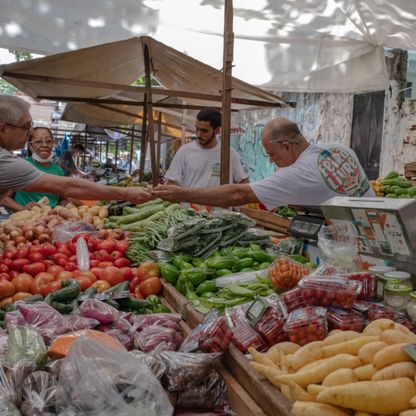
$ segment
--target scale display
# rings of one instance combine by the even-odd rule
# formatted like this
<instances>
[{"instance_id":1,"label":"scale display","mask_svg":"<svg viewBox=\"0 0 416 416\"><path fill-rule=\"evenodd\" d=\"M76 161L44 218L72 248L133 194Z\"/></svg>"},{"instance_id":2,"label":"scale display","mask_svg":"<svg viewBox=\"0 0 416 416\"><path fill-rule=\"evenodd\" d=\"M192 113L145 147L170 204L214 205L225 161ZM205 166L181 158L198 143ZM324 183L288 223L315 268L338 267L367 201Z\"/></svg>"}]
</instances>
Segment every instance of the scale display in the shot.
<instances>
[{"instance_id":1,"label":"scale display","mask_svg":"<svg viewBox=\"0 0 416 416\"><path fill-rule=\"evenodd\" d=\"M319 230L326 220L322 217L313 216L309 215L296 215L292 220L292 221L288 228L288 232L294 236L298 238L304 238L310 240L317 240Z\"/></svg>"}]
</instances>

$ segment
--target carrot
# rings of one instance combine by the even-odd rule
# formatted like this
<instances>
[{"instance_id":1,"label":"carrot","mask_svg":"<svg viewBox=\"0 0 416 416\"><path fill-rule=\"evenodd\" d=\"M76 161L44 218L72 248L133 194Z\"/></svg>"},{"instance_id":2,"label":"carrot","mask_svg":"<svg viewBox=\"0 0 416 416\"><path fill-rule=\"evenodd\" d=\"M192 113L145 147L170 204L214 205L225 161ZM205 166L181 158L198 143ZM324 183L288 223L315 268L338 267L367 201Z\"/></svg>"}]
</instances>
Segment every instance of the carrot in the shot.
<instances>
[{"instance_id":1,"label":"carrot","mask_svg":"<svg viewBox=\"0 0 416 416\"><path fill-rule=\"evenodd\" d=\"M388 345L384 342L380 341L375 341L377 342L372 342L362 346L358 353L358 355L361 361L366 364L372 363L375 354L379 351L386 347Z\"/></svg>"},{"instance_id":2,"label":"carrot","mask_svg":"<svg viewBox=\"0 0 416 416\"><path fill-rule=\"evenodd\" d=\"M363 335L355 331L348 331L334 330L325 338L327 339L323 340L324 345L332 345L337 344L341 342L347 341L361 336ZM335 331L339 331L340 332L335 332Z\"/></svg>"},{"instance_id":3,"label":"carrot","mask_svg":"<svg viewBox=\"0 0 416 416\"><path fill-rule=\"evenodd\" d=\"M384 330L381 335L381 341L385 342L387 344L392 345L390 344L405 343L409 343L416 342L416 335L412 334L406 333L404 331L397 329L387 329L389 330Z\"/></svg>"},{"instance_id":4,"label":"carrot","mask_svg":"<svg viewBox=\"0 0 416 416\"><path fill-rule=\"evenodd\" d=\"M340 368L354 368L360 366L361 363L358 357L348 354L338 354L327 361L307 371L302 371L292 374L284 374L278 377L278 379L281 383L286 384L292 381L303 387L307 386L309 384L322 382L327 375Z\"/></svg>"},{"instance_id":5,"label":"carrot","mask_svg":"<svg viewBox=\"0 0 416 416\"><path fill-rule=\"evenodd\" d=\"M315 401L315 396L309 393L300 386L297 384L293 382L289 382L289 385L290 397L292 401Z\"/></svg>"},{"instance_id":6,"label":"carrot","mask_svg":"<svg viewBox=\"0 0 416 416\"><path fill-rule=\"evenodd\" d=\"M333 406L312 402L306 402L296 401L293 405L290 415L293 416L349 416L349 413L346 412Z\"/></svg>"},{"instance_id":7,"label":"carrot","mask_svg":"<svg viewBox=\"0 0 416 416\"><path fill-rule=\"evenodd\" d=\"M330 386L325 386L317 384L309 384L306 389L308 393L312 395L315 399L314 401L316 401L316 397L319 393L327 389Z\"/></svg>"},{"instance_id":8,"label":"carrot","mask_svg":"<svg viewBox=\"0 0 416 416\"><path fill-rule=\"evenodd\" d=\"M414 378L416 374L416 364L413 362L399 362L390 365L378 371L372 376L372 380L386 380L399 378L404 377Z\"/></svg>"},{"instance_id":9,"label":"carrot","mask_svg":"<svg viewBox=\"0 0 416 416\"><path fill-rule=\"evenodd\" d=\"M294 352L290 361L290 366L295 372L307 364L320 359L324 358L322 350L323 341L313 341L303 346L295 352Z\"/></svg>"},{"instance_id":10,"label":"carrot","mask_svg":"<svg viewBox=\"0 0 416 416\"><path fill-rule=\"evenodd\" d=\"M272 384L280 389L281 385L281 382L277 378L281 375L281 371L256 362L250 362L249 365L265 377Z\"/></svg>"},{"instance_id":11,"label":"carrot","mask_svg":"<svg viewBox=\"0 0 416 416\"><path fill-rule=\"evenodd\" d=\"M402 349L403 346L408 344L406 343L400 343L396 344L390 345L381 350L382 351L377 352L373 359L373 364L378 370L383 368L389 365L397 362L412 361L412 360Z\"/></svg>"},{"instance_id":12,"label":"carrot","mask_svg":"<svg viewBox=\"0 0 416 416\"><path fill-rule=\"evenodd\" d=\"M395 324L394 320L383 318L372 321L368 324L363 331L363 334L367 334L366 331L374 327L380 328L383 331L387 329L394 329Z\"/></svg>"},{"instance_id":13,"label":"carrot","mask_svg":"<svg viewBox=\"0 0 416 416\"><path fill-rule=\"evenodd\" d=\"M366 365L358 367L354 369L354 373L358 380L360 381L371 380L372 377L376 372L377 371L373 364L372 365L371 363Z\"/></svg>"},{"instance_id":14,"label":"carrot","mask_svg":"<svg viewBox=\"0 0 416 416\"><path fill-rule=\"evenodd\" d=\"M277 368L276 364L264 353L258 352L255 348L251 347L249 347L248 351L255 362L260 363L273 368Z\"/></svg>"},{"instance_id":15,"label":"carrot","mask_svg":"<svg viewBox=\"0 0 416 416\"><path fill-rule=\"evenodd\" d=\"M395 415L410 408L410 400L416 393L416 386L413 380L406 378L400 378L395 380L373 381L363 381L339 386L329 387L324 391L318 394L317 401L319 402L356 410L364 411L372 413L390 415Z\"/></svg>"},{"instance_id":16,"label":"carrot","mask_svg":"<svg viewBox=\"0 0 416 416\"><path fill-rule=\"evenodd\" d=\"M332 356L343 353L357 355L362 346L371 342L378 341L380 337L376 336L364 336L356 338L350 340L338 343L334 345L329 345L322 348L322 350L324 357Z\"/></svg>"}]
</instances>

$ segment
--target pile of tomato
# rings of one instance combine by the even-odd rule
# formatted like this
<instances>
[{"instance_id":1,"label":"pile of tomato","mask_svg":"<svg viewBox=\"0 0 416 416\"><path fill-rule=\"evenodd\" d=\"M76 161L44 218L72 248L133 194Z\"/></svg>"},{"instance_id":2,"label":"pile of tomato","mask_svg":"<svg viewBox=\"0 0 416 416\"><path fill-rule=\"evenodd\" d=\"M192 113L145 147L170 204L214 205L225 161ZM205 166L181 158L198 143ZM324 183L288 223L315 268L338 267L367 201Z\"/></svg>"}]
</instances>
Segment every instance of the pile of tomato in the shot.
<instances>
[{"instance_id":1,"label":"pile of tomato","mask_svg":"<svg viewBox=\"0 0 416 416\"><path fill-rule=\"evenodd\" d=\"M127 236L120 234L115 235L121 238L117 240L110 234L103 238L92 237L87 233L80 233L67 242L21 244L19 248L5 251L0 259L0 307L9 302L20 300L32 295L39 294L45 296L54 291L60 289L62 280L77 279L82 291L94 285L99 293L126 280L130 281L130 291L138 298L145 298L150 295L159 294L161 290L161 283L159 277L159 267L154 263L143 263L137 268L130 267L130 260L124 256L128 246ZM90 268L84 271L78 270L77 257L77 241L80 237L84 238L88 247Z\"/></svg>"}]
</instances>

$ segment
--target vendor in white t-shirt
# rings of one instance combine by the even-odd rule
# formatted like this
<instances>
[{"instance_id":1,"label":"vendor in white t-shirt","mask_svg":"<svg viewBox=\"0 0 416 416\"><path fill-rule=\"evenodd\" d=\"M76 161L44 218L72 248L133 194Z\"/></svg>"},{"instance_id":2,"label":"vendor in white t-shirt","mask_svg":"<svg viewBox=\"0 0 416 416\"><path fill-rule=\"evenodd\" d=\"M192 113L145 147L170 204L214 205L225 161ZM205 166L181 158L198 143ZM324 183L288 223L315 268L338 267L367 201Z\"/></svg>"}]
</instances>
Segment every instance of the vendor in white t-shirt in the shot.
<instances>
[{"instance_id":1,"label":"vendor in white t-shirt","mask_svg":"<svg viewBox=\"0 0 416 416\"><path fill-rule=\"evenodd\" d=\"M221 119L221 114L217 109L211 108L206 108L197 113L196 124L196 140L190 143L181 146L175 155L165 176L167 180L168 185L177 185L187 188L205 188L218 186L220 183L220 172L221 144L215 137L220 133ZM230 182L239 184L248 182L248 176L242 167L238 153L232 147L230 150Z\"/></svg>"},{"instance_id":2,"label":"vendor in white t-shirt","mask_svg":"<svg viewBox=\"0 0 416 416\"><path fill-rule=\"evenodd\" d=\"M277 117L269 122L265 127L262 134L262 142L271 162L275 163L280 169L264 179L250 184L232 184L209 188L203 188L192 189L166 185L159 186L152 192L156 196L175 203L184 201L200 204L207 204L224 207L242 205L249 203L262 203L270 210L285 205L297 205L318 206L325 201L335 196L371 197L375 195L354 151L347 147L339 144L315 145L311 144L304 138L296 124L285 118Z\"/></svg>"}]
</instances>

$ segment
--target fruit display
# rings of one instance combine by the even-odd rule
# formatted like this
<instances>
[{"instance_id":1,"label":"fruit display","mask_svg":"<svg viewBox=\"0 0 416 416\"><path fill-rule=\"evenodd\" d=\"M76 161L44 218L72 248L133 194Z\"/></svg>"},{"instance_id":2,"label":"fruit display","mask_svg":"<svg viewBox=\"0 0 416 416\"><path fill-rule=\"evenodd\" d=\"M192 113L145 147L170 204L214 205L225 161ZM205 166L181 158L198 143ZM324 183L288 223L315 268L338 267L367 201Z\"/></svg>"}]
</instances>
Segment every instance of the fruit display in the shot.
<instances>
[{"instance_id":1,"label":"fruit display","mask_svg":"<svg viewBox=\"0 0 416 416\"><path fill-rule=\"evenodd\" d=\"M370 183L377 196L389 198L416 198L416 187L412 186L411 182L399 174L398 172L392 171L383 178L374 181L370 181Z\"/></svg>"}]
</instances>

